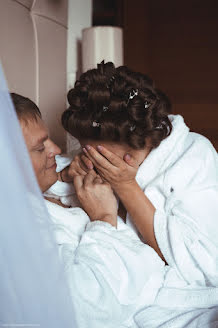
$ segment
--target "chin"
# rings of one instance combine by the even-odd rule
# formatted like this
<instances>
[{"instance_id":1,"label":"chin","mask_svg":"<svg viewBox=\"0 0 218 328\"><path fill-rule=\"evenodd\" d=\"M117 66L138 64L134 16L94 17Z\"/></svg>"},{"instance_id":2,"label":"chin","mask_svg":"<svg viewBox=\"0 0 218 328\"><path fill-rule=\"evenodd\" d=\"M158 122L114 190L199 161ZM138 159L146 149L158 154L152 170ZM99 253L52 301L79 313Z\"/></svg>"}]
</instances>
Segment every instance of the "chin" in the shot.
<instances>
[{"instance_id":1,"label":"chin","mask_svg":"<svg viewBox=\"0 0 218 328\"><path fill-rule=\"evenodd\" d=\"M46 186L45 184L45 180L43 186L41 188L42 192L44 192L48 190L48 189L52 187L52 185L56 183L58 179L58 174L57 176L56 170L54 174L52 177L50 175L49 181L46 181Z\"/></svg>"},{"instance_id":2,"label":"chin","mask_svg":"<svg viewBox=\"0 0 218 328\"><path fill-rule=\"evenodd\" d=\"M51 179L50 183L50 187L49 188L55 183L57 182L58 178L58 174L55 172L57 171L55 171L53 179Z\"/></svg>"}]
</instances>

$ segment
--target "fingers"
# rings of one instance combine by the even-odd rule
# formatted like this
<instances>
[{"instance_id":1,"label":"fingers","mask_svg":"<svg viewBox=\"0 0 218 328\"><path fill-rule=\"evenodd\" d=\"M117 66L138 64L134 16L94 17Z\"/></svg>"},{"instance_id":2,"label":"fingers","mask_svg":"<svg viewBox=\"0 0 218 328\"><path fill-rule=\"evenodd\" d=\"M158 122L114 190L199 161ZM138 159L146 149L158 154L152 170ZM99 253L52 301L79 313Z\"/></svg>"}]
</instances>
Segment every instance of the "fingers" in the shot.
<instances>
[{"instance_id":1,"label":"fingers","mask_svg":"<svg viewBox=\"0 0 218 328\"><path fill-rule=\"evenodd\" d=\"M82 162L85 164L86 168L91 169L95 168L94 167L93 164L90 159L86 156L82 154L81 157Z\"/></svg>"},{"instance_id":2,"label":"fingers","mask_svg":"<svg viewBox=\"0 0 218 328\"><path fill-rule=\"evenodd\" d=\"M118 156L107 149L105 147L98 145L97 148L100 153L106 158L107 158L110 163L117 167L119 167L121 165L122 161Z\"/></svg>"},{"instance_id":3,"label":"fingers","mask_svg":"<svg viewBox=\"0 0 218 328\"><path fill-rule=\"evenodd\" d=\"M100 176L96 176L94 180L94 183L97 184L103 184L104 182Z\"/></svg>"},{"instance_id":4,"label":"fingers","mask_svg":"<svg viewBox=\"0 0 218 328\"><path fill-rule=\"evenodd\" d=\"M100 166L106 169L108 168L108 164L106 159L92 147L88 146L90 147L89 149L83 148L83 150L86 156L91 160L94 165L95 168L98 168Z\"/></svg>"},{"instance_id":5,"label":"fingers","mask_svg":"<svg viewBox=\"0 0 218 328\"><path fill-rule=\"evenodd\" d=\"M85 162L84 163L85 159L83 160L82 161L82 156L86 157L82 154L80 155L76 155L74 159L75 164L76 162L77 169L78 171L82 171L86 173L90 170L89 169ZM89 158L88 161L90 161Z\"/></svg>"},{"instance_id":6,"label":"fingers","mask_svg":"<svg viewBox=\"0 0 218 328\"><path fill-rule=\"evenodd\" d=\"M103 184L104 182L101 177L94 172L94 174L91 172L90 172L84 177L83 182L84 187L88 187L93 185L96 184Z\"/></svg>"},{"instance_id":7,"label":"fingers","mask_svg":"<svg viewBox=\"0 0 218 328\"><path fill-rule=\"evenodd\" d=\"M93 172L91 172L91 171L84 176L85 175L76 175L74 178L74 187L77 194L78 195L82 193L85 187L85 189L95 186L93 185L104 184L104 182L99 175L96 175L96 173L92 170ZM94 174L92 173L94 172Z\"/></svg>"},{"instance_id":8,"label":"fingers","mask_svg":"<svg viewBox=\"0 0 218 328\"><path fill-rule=\"evenodd\" d=\"M138 163L136 163L136 162L130 154L125 154L123 158L124 161L129 165L133 167L138 168Z\"/></svg>"},{"instance_id":9,"label":"fingers","mask_svg":"<svg viewBox=\"0 0 218 328\"><path fill-rule=\"evenodd\" d=\"M76 155L74 159L71 163L68 170L68 175L72 178L76 175L83 175L83 176L87 174L90 170L93 170L93 165L91 162L85 155L81 154L82 155ZM87 167L89 166L90 168Z\"/></svg>"},{"instance_id":10,"label":"fingers","mask_svg":"<svg viewBox=\"0 0 218 328\"><path fill-rule=\"evenodd\" d=\"M96 175L95 177L92 173L87 173L87 175L85 176L83 181L84 187L87 187L94 184L94 180L96 179Z\"/></svg>"},{"instance_id":11,"label":"fingers","mask_svg":"<svg viewBox=\"0 0 218 328\"><path fill-rule=\"evenodd\" d=\"M83 148L83 150L86 155L92 162L97 168L101 167L107 170L108 169L110 168L111 164L114 166L119 166L121 163L121 159L117 156L109 151L105 148L101 146L97 146L98 151L96 150L92 147L88 145L87 144L86 148Z\"/></svg>"}]
</instances>

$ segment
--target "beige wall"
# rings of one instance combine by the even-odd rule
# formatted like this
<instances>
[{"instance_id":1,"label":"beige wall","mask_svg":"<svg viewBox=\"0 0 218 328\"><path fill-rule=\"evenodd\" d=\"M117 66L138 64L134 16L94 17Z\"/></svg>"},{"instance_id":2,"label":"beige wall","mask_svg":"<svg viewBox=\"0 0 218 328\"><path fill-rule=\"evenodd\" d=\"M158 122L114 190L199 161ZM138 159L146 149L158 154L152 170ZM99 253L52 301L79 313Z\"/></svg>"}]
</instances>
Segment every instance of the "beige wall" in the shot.
<instances>
[{"instance_id":1,"label":"beige wall","mask_svg":"<svg viewBox=\"0 0 218 328\"><path fill-rule=\"evenodd\" d=\"M30 98L37 103L42 113L43 117L49 128L51 136L58 145L65 149L66 138L65 133L60 124L60 117L62 112L66 106L66 100L67 78L66 72L67 40L67 26L68 18L67 16L68 0L0 0L0 56L10 91L16 92Z\"/></svg>"}]
</instances>

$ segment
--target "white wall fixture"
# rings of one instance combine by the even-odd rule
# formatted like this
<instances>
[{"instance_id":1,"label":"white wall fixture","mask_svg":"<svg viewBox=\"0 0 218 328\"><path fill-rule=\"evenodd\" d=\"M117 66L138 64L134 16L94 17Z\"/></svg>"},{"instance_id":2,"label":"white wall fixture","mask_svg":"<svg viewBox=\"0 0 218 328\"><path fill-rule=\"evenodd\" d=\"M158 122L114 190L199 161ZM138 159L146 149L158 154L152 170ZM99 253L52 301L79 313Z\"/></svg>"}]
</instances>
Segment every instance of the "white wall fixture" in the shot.
<instances>
[{"instance_id":1,"label":"white wall fixture","mask_svg":"<svg viewBox=\"0 0 218 328\"><path fill-rule=\"evenodd\" d=\"M123 65L123 32L122 28L118 27L106 26L94 26L96 27L87 28L83 29L82 34L82 65L83 73L89 69L96 68L97 64L104 60L105 62L112 61L116 67Z\"/></svg>"},{"instance_id":2,"label":"white wall fixture","mask_svg":"<svg viewBox=\"0 0 218 328\"><path fill-rule=\"evenodd\" d=\"M75 82L82 72L82 58L81 49L82 31L83 29L91 26L92 20L92 0L68 0L68 27L67 50L67 92L73 87ZM80 146L77 140L68 133L67 134L67 144L66 146L67 152L71 152L73 150L77 150Z\"/></svg>"},{"instance_id":3,"label":"white wall fixture","mask_svg":"<svg viewBox=\"0 0 218 328\"><path fill-rule=\"evenodd\" d=\"M81 73L82 68L81 65L82 60L81 49L82 31L83 29L91 26L92 20L92 0L68 0L68 39L67 44L68 42L67 53L67 88L68 90L73 87L76 80Z\"/></svg>"}]
</instances>

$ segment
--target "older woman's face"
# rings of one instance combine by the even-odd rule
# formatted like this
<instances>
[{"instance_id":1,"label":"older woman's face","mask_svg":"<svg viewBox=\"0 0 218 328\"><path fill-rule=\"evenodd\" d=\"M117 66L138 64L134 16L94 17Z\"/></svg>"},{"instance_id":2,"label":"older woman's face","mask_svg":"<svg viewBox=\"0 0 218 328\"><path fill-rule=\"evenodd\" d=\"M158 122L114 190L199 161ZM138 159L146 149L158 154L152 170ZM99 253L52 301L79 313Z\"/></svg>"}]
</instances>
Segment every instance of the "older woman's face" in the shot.
<instances>
[{"instance_id":1,"label":"older woman's face","mask_svg":"<svg viewBox=\"0 0 218 328\"><path fill-rule=\"evenodd\" d=\"M112 142L108 142L104 141L104 142L99 141L87 140L79 140L82 147L84 147L87 145L89 145L93 147L97 150L97 146L100 145L104 147L121 158L122 160L124 157L124 155L129 154L134 159L135 163L139 165L143 162L150 152L151 148L149 147L144 148L146 149L138 150L134 149L127 145L122 143L120 144Z\"/></svg>"},{"instance_id":2,"label":"older woman's face","mask_svg":"<svg viewBox=\"0 0 218 328\"><path fill-rule=\"evenodd\" d=\"M55 158L56 155L61 153L60 148L50 139L48 135L48 131L44 123L41 118L37 118L37 120L31 119L27 122L21 119L20 122L23 134L29 153L36 176L40 187L43 192L47 190L53 184L57 181L56 165Z\"/></svg>"}]
</instances>

